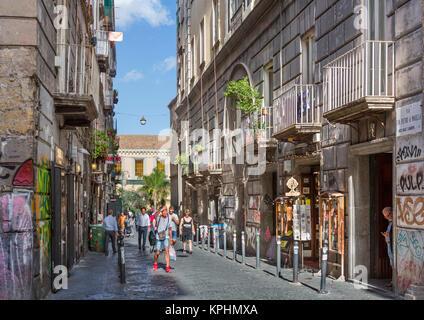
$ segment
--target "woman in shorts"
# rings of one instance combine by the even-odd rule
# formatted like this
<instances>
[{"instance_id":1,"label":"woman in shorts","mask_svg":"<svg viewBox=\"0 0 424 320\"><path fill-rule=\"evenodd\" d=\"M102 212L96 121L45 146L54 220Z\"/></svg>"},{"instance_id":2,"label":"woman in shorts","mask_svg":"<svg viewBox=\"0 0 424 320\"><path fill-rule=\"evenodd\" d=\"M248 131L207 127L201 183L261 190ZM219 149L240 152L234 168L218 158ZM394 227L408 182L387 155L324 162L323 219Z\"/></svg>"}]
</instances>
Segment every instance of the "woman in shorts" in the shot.
<instances>
[{"instance_id":1,"label":"woman in shorts","mask_svg":"<svg viewBox=\"0 0 424 320\"><path fill-rule=\"evenodd\" d=\"M183 248L183 252L186 253L186 242L188 242L189 246L190 254L192 254L192 240L195 233L194 223L193 219L190 215L190 210L186 208L184 215L185 216L181 219L180 226L180 234L182 234Z\"/></svg>"}]
</instances>

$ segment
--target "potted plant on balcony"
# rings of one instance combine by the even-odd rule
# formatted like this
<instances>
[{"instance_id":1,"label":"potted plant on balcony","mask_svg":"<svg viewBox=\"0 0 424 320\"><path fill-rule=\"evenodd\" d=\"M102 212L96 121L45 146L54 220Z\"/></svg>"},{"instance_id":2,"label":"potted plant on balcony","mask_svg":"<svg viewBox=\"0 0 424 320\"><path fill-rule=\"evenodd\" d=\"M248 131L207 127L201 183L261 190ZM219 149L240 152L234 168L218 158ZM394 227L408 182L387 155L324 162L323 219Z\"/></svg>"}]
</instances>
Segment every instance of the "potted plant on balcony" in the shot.
<instances>
[{"instance_id":1,"label":"potted plant on balcony","mask_svg":"<svg viewBox=\"0 0 424 320\"><path fill-rule=\"evenodd\" d=\"M182 153L176 157L174 164L176 165L180 165L181 166L183 170L183 174L186 175L188 174L189 161L190 155L187 153Z\"/></svg>"}]
</instances>

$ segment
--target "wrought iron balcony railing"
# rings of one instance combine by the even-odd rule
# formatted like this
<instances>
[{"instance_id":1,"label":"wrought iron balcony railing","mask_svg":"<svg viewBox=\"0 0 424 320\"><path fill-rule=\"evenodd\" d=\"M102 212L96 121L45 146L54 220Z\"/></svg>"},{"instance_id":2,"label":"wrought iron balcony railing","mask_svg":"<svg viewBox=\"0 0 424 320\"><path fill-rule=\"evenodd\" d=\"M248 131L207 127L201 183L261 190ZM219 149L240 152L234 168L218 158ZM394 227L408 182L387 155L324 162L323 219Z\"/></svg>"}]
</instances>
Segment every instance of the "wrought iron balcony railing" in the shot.
<instances>
[{"instance_id":1,"label":"wrought iron balcony railing","mask_svg":"<svg viewBox=\"0 0 424 320\"><path fill-rule=\"evenodd\" d=\"M92 57L91 52L92 52L92 48L88 46L77 45L73 44L57 44L58 55L57 56L59 69L59 73L56 93L71 95L90 95L91 93Z\"/></svg>"},{"instance_id":2,"label":"wrought iron balcony railing","mask_svg":"<svg viewBox=\"0 0 424 320\"><path fill-rule=\"evenodd\" d=\"M349 51L331 62L324 67L324 91L323 95L324 101L324 116L331 121L348 120L362 115L366 112L372 112L390 109L394 107L395 85L395 80L393 75L395 50L393 41L365 41L360 45Z\"/></svg>"},{"instance_id":3,"label":"wrought iron balcony railing","mask_svg":"<svg viewBox=\"0 0 424 320\"><path fill-rule=\"evenodd\" d=\"M307 85L295 85L285 92L275 101L274 110L273 127L274 125L274 136L279 139L284 140L291 138L299 138L299 136L308 133L314 133L319 132L322 119L322 115L320 107L319 107L317 90L315 85L305 84Z\"/></svg>"}]
</instances>

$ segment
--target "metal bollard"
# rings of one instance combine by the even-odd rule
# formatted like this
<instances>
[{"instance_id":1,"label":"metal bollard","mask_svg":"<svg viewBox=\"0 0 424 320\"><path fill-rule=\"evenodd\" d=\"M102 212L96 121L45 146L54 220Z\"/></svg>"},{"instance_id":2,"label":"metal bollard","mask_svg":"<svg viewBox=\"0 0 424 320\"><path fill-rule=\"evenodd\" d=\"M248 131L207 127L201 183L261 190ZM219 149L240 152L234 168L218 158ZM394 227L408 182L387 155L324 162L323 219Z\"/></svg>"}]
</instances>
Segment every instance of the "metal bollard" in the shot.
<instances>
[{"instance_id":1,"label":"metal bollard","mask_svg":"<svg viewBox=\"0 0 424 320\"><path fill-rule=\"evenodd\" d=\"M241 237L242 243L242 264L245 264L245 234L243 230L242 233Z\"/></svg>"},{"instance_id":2,"label":"metal bollard","mask_svg":"<svg viewBox=\"0 0 424 320\"><path fill-rule=\"evenodd\" d=\"M219 235L217 227L215 227L214 230L214 247L216 255L218 253L218 249ZM217 232L218 234L218 239L217 236Z\"/></svg>"},{"instance_id":3,"label":"metal bollard","mask_svg":"<svg viewBox=\"0 0 424 320\"><path fill-rule=\"evenodd\" d=\"M199 226L197 226L196 232L196 236L197 242L196 240L197 243L198 248L199 246Z\"/></svg>"},{"instance_id":4,"label":"metal bollard","mask_svg":"<svg viewBox=\"0 0 424 320\"><path fill-rule=\"evenodd\" d=\"M324 245L322 249L322 260L321 279L321 284L319 293L322 294L327 294L328 292L326 289L326 279L328 252L328 241L326 238L324 241Z\"/></svg>"},{"instance_id":5,"label":"metal bollard","mask_svg":"<svg viewBox=\"0 0 424 320\"><path fill-rule=\"evenodd\" d=\"M234 231L233 234L233 259L235 262L236 258L236 236L237 238L236 233L236 231Z\"/></svg>"},{"instance_id":6,"label":"metal bollard","mask_svg":"<svg viewBox=\"0 0 424 320\"><path fill-rule=\"evenodd\" d=\"M204 231L202 231L202 249L205 249L205 236L206 236Z\"/></svg>"},{"instance_id":7,"label":"metal bollard","mask_svg":"<svg viewBox=\"0 0 424 320\"><path fill-rule=\"evenodd\" d=\"M220 239L221 233L218 227L217 229L217 252L219 252L220 248Z\"/></svg>"},{"instance_id":8,"label":"metal bollard","mask_svg":"<svg viewBox=\"0 0 424 320\"><path fill-rule=\"evenodd\" d=\"M258 269L260 266L260 234L258 231L256 234L256 268Z\"/></svg>"},{"instance_id":9,"label":"metal bollard","mask_svg":"<svg viewBox=\"0 0 424 320\"><path fill-rule=\"evenodd\" d=\"M211 232L210 233L211 229L210 227L207 227L208 233L208 245L207 250L210 251L210 246L211 234L210 236Z\"/></svg>"},{"instance_id":10,"label":"metal bollard","mask_svg":"<svg viewBox=\"0 0 424 320\"><path fill-rule=\"evenodd\" d=\"M298 273L299 257L298 253L299 249L299 241L294 241L293 254L293 283L296 284L298 283Z\"/></svg>"},{"instance_id":11,"label":"metal bollard","mask_svg":"<svg viewBox=\"0 0 424 320\"><path fill-rule=\"evenodd\" d=\"M277 258L276 276L278 277L280 276L281 266L281 235L277 236L277 243L276 241L277 247Z\"/></svg>"},{"instance_id":12,"label":"metal bollard","mask_svg":"<svg viewBox=\"0 0 424 320\"><path fill-rule=\"evenodd\" d=\"M225 257L227 256L226 247L226 231L224 228L224 236L223 243L224 241L223 245L224 249L223 247L224 252L223 255Z\"/></svg>"}]
</instances>

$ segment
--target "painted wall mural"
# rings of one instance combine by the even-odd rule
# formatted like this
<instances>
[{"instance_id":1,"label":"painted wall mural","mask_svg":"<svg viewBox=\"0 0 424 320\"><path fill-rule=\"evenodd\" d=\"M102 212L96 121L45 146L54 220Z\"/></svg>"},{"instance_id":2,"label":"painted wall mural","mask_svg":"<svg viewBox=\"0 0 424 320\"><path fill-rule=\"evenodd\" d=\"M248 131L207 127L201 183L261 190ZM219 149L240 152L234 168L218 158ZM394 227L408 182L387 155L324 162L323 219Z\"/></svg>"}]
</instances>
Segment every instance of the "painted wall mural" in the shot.
<instances>
[{"instance_id":1,"label":"painted wall mural","mask_svg":"<svg viewBox=\"0 0 424 320\"><path fill-rule=\"evenodd\" d=\"M420 285L424 285L424 232L420 231L416 231L401 229L400 230L397 241L397 262L398 276L397 280L399 291L402 295L412 284Z\"/></svg>"}]
</instances>

